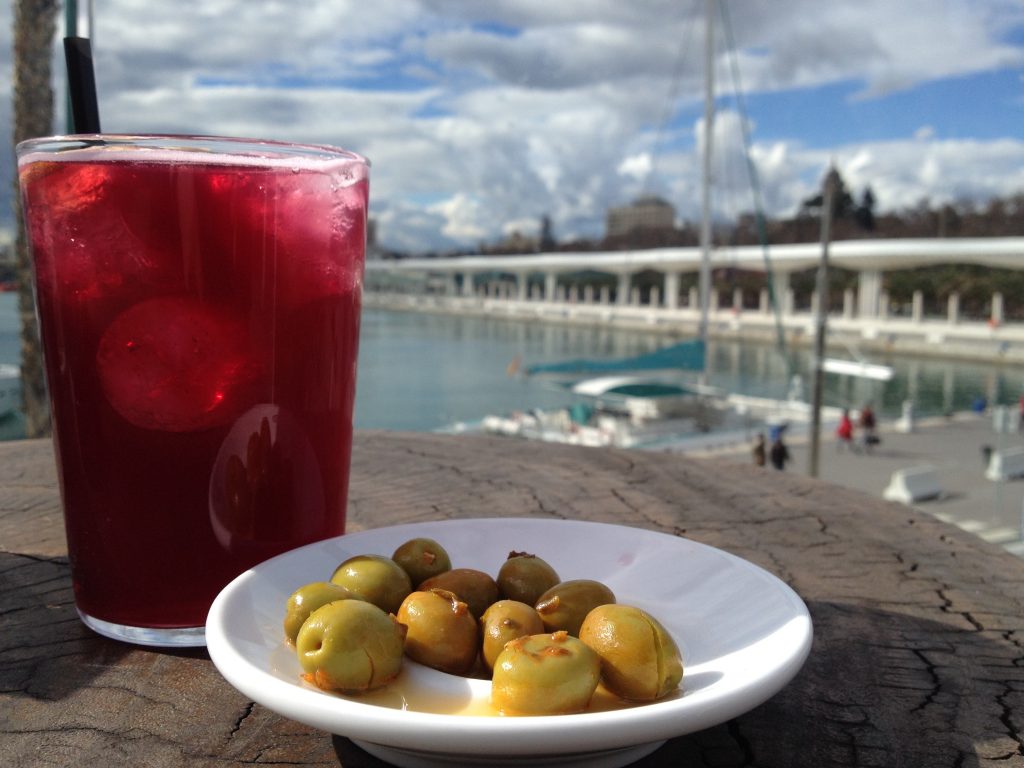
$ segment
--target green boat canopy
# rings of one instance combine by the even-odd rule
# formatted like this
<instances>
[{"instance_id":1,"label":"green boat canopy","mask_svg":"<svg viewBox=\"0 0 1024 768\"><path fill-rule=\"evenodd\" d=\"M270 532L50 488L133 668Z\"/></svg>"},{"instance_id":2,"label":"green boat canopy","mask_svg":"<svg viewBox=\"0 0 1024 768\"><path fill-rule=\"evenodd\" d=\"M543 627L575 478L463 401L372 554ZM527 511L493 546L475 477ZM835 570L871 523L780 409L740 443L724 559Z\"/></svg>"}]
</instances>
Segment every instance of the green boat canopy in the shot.
<instances>
[{"instance_id":1,"label":"green boat canopy","mask_svg":"<svg viewBox=\"0 0 1024 768\"><path fill-rule=\"evenodd\" d=\"M699 371L705 368L705 342L701 339L692 339L672 346L634 357L607 360L579 359L553 363L531 365L525 368L526 375L549 374L577 374L612 373L636 371L669 370L675 369Z\"/></svg>"}]
</instances>

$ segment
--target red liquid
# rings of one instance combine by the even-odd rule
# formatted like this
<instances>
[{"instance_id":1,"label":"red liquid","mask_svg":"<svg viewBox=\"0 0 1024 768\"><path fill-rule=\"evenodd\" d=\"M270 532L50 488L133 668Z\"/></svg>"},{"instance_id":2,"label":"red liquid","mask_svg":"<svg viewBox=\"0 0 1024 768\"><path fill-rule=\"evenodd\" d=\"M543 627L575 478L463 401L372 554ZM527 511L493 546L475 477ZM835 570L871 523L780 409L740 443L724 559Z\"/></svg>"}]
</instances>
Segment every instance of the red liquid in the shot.
<instances>
[{"instance_id":1,"label":"red liquid","mask_svg":"<svg viewBox=\"0 0 1024 768\"><path fill-rule=\"evenodd\" d=\"M216 592L241 571L281 551L344 532L365 238L367 183L363 166L353 162L326 172L303 168L176 162L128 162L142 153L124 149L91 153L80 161L22 159L20 175L34 261L38 302L76 601L83 613L116 624L153 628L201 626Z\"/></svg>"}]
</instances>

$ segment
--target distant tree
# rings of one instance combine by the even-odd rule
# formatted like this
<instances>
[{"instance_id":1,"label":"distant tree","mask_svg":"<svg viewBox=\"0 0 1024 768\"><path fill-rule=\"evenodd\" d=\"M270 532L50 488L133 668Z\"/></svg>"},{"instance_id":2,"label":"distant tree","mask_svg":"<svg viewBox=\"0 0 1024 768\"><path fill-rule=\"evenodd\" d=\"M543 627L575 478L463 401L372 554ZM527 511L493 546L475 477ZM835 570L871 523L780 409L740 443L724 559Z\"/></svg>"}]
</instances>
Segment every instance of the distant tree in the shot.
<instances>
[{"instance_id":1,"label":"distant tree","mask_svg":"<svg viewBox=\"0 0 1024 768\"><path fill-rule=\"evenodd\" d=\"M554 249L556 244L553 234L552 223L550 217L545 214L541 220L541 228L538 246L541 251L549 251Z\"/></svg>"},{"instance_id":2,"label":"distant tree","mask_svg":"<svg viewBox=\"0 0 1024 768\"><path fill-rule=\"evenodd\" d=\"M16 0L14 26L14 75L13 80L14 142L52 134L54 114L51 72L52 42L55 36L57 12L60 6L55 0ZM18 226L16 245L16 261L18 275L22 349L21 376L23 405L26 421L26 436L39 437L50 433L50 424L32 287L31 270L19 193L16 188L13 198L14 211Z\"/></svg>"},{"instance_id":3,"label":"distant tree","mask_svg":"<svg viewBox=\"0 0 1024 768\"><path fill-rule=\"evenodd\" d=\"M855 218L858 224L865 230L872 231L875 229L875 217L874 210L876 201L874 195L870 186L866 186L863 191L860 202L855 211Z\"/></svg>"},{"instance_id":4,"label":"distant tree","mask_svg":"<svg viewBox=\"0 0 1024 768\"><path fill-rule=\"evenodd\" d=\"M954 206L947 204L938 211L938 226L937 237L944 237L954 236L960 233L962 223L961 218Z\"/></svg>"},{"instance_id":5,"label":"distant tree","mask_svg":"<svg viewBox=\"0 0 1024 768\"><path fill-rule=\"evenodd\" d=\"M853 198L841 176L837 173L837 188L833 198L832 213L834 220L851 217L855 209ZM822 206L824 202L823 192L819 192L803 200L801 204L801 211L806 215L815 217L820 216ZM819 188L824 190L824 178ZM833 171L830 167L829 172Z\"/></svg>"}]
</instances>

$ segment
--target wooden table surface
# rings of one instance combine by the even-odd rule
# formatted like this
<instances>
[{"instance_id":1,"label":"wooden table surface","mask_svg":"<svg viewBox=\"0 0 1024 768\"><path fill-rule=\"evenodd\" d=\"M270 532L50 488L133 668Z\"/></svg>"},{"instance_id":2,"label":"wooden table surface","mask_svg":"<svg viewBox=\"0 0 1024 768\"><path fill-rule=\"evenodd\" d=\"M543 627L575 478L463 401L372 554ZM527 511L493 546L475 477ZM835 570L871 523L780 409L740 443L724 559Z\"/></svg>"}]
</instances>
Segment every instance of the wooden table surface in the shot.
<instances>
[{"instance_id":1,"label":"wooden table surface","mask_svg":"<svg viewBox=\"0 0 1024 768\"><path fill-rule=\"evenodd\" d=\"M494 438L367 432L356 437L350 505L350 531L420 520L513 515L615 522L686 536L753 561L790 584L807 603L815 625L814 644L804 668L779 694L747 714L713 728L668 742L638 766L995 766L1024 767L1024 561L924 514L800 476L733 463L692 460L674 455L554 446ZM0 766L132 766L341 765L347 768L384 765L347 741L281 718L242 696L221 678L203 649L158 652L97 637L79 622L74 609L51 446L47 440L0 444Z\"/></svg>"}]
</instances>

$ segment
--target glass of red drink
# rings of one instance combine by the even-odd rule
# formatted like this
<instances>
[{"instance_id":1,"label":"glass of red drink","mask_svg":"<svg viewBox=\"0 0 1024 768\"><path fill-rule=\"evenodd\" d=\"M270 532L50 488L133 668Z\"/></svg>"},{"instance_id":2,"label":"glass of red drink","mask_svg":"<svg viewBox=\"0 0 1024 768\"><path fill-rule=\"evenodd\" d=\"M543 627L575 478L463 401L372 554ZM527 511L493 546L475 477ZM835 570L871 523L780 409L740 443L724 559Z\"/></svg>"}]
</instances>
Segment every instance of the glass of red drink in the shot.
<instances>
[{"instance_id":1,"label":"glass of red drink","mask_svg":"<svg viewBox=\"0 0 1024 768\"><path fill-rule=\"evenodd\" d=\"M201 645L207 609L219 590L243 570L277 553L344 532L368 200L368 162L336 148L223 138L95 135L37 139L18 145L19 179L30 246L76 606L84 622L103 635L149 645Z\"/></svg>"}]
</instances>

